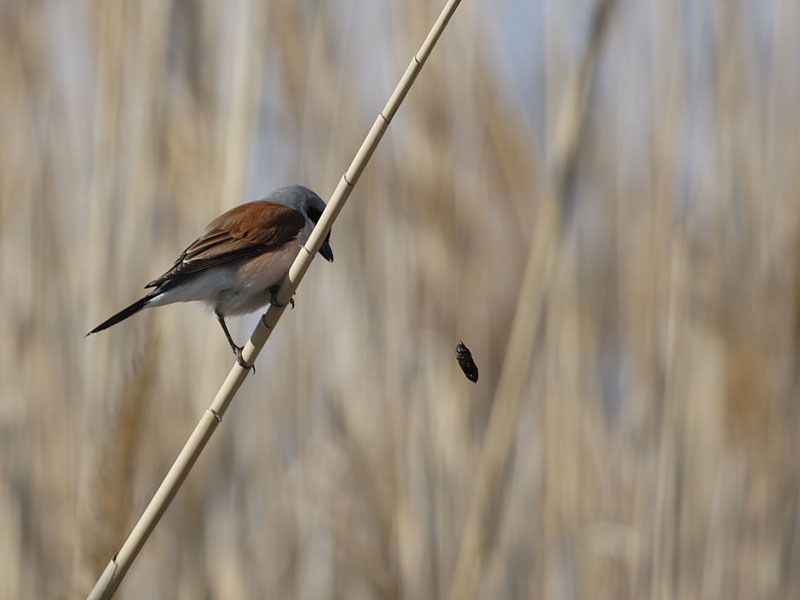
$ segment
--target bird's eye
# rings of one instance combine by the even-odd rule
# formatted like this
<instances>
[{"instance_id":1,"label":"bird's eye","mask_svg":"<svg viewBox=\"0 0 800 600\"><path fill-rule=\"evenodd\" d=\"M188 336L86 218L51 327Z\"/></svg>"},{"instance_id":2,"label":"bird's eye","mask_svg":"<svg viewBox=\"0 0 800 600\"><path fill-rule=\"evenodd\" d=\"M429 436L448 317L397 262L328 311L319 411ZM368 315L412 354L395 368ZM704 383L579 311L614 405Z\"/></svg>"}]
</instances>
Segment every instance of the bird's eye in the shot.
<instances>
[{"instance_id":1,"label":"bird's eye","mask_svg":"<svg viewBox=\"0 0 800 600\"><path fill-rule=\"evenodd\" d=\"M321 216L321 212L315 208L309 208L307 212L309 218L316 224Z\"/></svg>"}]
</instances>

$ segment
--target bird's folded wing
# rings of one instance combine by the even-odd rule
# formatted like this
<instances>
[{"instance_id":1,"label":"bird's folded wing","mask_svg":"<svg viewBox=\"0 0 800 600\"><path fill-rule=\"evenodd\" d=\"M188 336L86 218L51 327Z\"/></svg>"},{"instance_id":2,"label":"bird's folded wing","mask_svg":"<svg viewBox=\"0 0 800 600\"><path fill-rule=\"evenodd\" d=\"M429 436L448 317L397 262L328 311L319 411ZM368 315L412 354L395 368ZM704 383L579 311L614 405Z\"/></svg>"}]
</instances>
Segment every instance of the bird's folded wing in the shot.
<instances>
[{"instance_id":1,"label":"bird's folded wing","mask_svg":"<svg viewBox=\"0 0 800 600\"><path fill-rule=\"evenodd\" d=\"M290 207L266 201L257 201L236 207L228 211L210 223L202 235L189 246L167 272L149 283L145 287L160 287L168 283L175 284L192 274L220 265L255 256L274 250L296 239L305 224L304 216Z\"/></svg>"}]
</instances>

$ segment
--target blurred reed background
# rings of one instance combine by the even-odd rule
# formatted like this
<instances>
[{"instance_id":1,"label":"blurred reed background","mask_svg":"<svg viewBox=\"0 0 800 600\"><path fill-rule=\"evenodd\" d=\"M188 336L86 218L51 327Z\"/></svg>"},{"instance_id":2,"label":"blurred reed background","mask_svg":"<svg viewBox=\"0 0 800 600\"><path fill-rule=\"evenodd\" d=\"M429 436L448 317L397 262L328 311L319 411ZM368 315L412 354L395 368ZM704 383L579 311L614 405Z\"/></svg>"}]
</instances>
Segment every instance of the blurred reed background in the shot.
<instances>
[{"instance_id":1,"label":"blurred reed background","mask_svg":"<svg viewBox=\"0 0 800 600\"><path fill-rule=\"evenodd\" d=\"M597 19L597 0L466 0L459 10L333 229L334 264L316 261L228 415L120 588L121 598L800 598L800 417L798 413L800 125L800 4L787 0L619 0ZM442 1L132 2L5 0L0 16L0 598L82 598L124 539L233 362L216 320L195 306L161 307L88 339L83 333L136 298L217 213L288 182L304 183L327 198L442 5ZM477 386L462 377L453 354L459 338L469 345L482 371ZM251 332L255 316L233 323L239 341Z\"/></svg>"}]
</instances>

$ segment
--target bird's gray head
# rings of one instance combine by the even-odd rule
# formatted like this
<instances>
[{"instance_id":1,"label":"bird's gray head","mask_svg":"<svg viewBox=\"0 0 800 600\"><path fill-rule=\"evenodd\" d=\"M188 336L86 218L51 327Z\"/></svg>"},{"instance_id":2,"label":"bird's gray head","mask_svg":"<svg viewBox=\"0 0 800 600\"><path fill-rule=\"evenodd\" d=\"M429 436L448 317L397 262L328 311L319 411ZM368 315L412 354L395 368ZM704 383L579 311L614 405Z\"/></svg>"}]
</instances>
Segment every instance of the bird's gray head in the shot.
<instances>
[{"instance_id":1,"label":"bird's gray head","mask_svg":"<svg viewBox=\"0 0 800 600\"><path fill-rule=\"evenodd\" d=\"M308 188L300 185L288 185L277 189L268 196L266 200L287 206L303 214L316 225L326 206L325 202L314 192ZM330 244L330 238L331 232L329 232L320 248L319 252L328 262L333 262L333 254Z\"/></svg>"}]
</instances>

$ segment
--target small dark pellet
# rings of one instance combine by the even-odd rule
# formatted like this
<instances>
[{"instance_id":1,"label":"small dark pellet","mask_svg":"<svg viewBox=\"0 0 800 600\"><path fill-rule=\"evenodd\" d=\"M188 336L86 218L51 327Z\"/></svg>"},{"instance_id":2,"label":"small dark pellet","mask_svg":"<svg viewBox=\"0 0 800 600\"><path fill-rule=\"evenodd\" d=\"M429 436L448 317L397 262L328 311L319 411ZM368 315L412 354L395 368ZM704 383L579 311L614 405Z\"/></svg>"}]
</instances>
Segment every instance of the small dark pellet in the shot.
<instances>
[{"instance_id":1,"label":"small dark pellet","mask_svg":"<svg viewBox=\"0 0 800 600\"><path fill-rule=\"evenodd\" d=\"M459 365L467 378L468 379L473 382L477 382L479 375L479 371L470 351L461 340L456 347L456 358Z\"/></svg>"}]
</instances>

